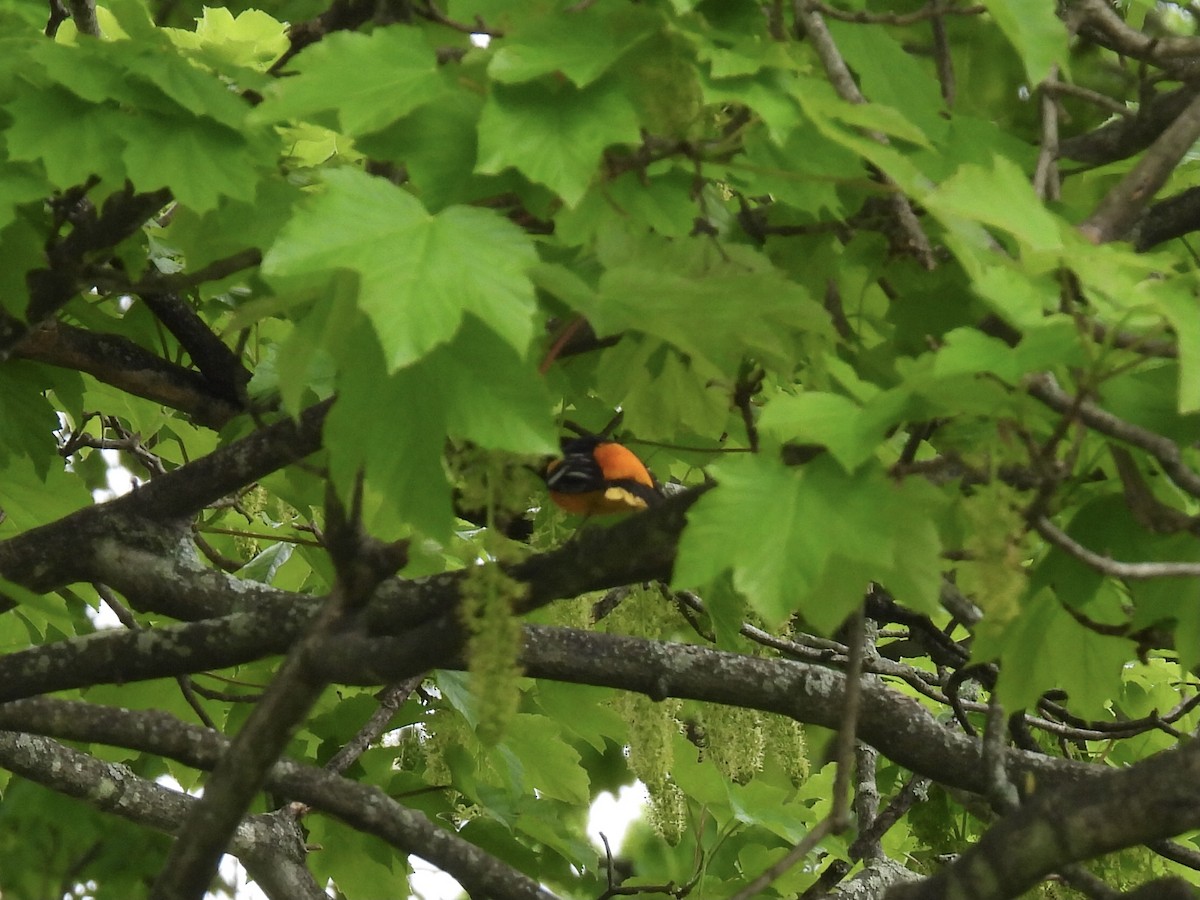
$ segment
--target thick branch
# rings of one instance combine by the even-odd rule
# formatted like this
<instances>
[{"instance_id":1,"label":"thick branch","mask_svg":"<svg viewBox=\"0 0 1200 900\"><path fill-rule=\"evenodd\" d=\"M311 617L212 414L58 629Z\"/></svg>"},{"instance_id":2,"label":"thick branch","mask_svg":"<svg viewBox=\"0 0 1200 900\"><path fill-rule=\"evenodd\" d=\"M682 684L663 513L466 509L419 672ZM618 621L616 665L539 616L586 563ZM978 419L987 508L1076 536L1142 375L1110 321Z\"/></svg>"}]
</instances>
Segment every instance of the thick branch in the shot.
<instances>
[{"instance_id":1,"label":"thick branch","mask_svg":"<svg viewBox=\"0 0 1200 900\"><path fill-rule=\"evenodd\" d=\"M1050 790L1038 789L1022 807L1001 820L971 849L936 876L918 884L895 887L888 895L888 900L938 900L955 897L989 900L1019 896L1048 874L1069 863L1089 859L1115 850L1164 838L1200 827L1200 746L1194 742L1157 755L1127 769L1107 772L1087 781Z\"/></svg>"},{"instance_id":2,"label":"thick branch","mask_svg":"<svg viewBox=\"0 0 1200 900\"><path fill-rule=\"evenodd\" d=\"M0 701L91 684L120 683L220 669L285 652L317 613L321 599L253 585L240 588L236 580L217 572L183 565L169 553L124 547L105 536L96 547L97 572L79 580L99 580L135 599L136 607L202 621L161 627L138 634L110 631L43 645L0 656ZM509 569L511 575L528 585L524 612L558 599L645 580L668 580L686 510L698 495L695 491L672 498L651 511L609 528L587 528L565 547L529 559ZM425 671L456 655L462 639L455 612L465 573L460 571L417 581L387 580L361 615L361 628L370 635L403 635L405 656L415 668L404 677ZM0 545L0 564L6 548L19 538ZM380 677L381 683L400 679ZM159 536L160 526L147 539Z\"/></svg>"},{"instance_id":3,"label":"thick branch","mask_svg":"<svg viewBox=\"0 0 1200 900\"><path fill-rule=\"evenodd\" d=\"M635 691L659 700L671 697L701 700L785 715L810 724L836 729L842 720L846 686L844 674L814 664L757 658L695 646L561 628L528 626L521 661L528 676ZM895 762L946 784L981 794L988 789L979 742L939 724L919 702L880 685L864 684L858 736ZM430 662L405 636L373 638L345 635L329 640L322 658L329 678L346 683L372 684L407 677ZM1028 777L1043 785L1088 776L1092 767L1010 749L1005 761L1018 781ZM462 667L462 660L450 655L437 664L446 668ZM424 636L432 641L440 637L431 631Z\"/></svg>"},{"instance_id":4,"label":"thick branch","mask_svg":"<svg viewBox=\"0 0 1200 900\"><path fill-rule=\"evenodd\" d=\"M80 33L100 38L101 32L96 13L94 0L70 0L69 4L73 20Z\"/></svg>"},{"instance_id":5,"label":"thick branch","mask_svg":"<svg viewBox=\"0 0 1200 900\"><path fill-rule=\"evenodd\" d=\"M1179 74L1187 70L1195 71L1195 61L1200 55L1200 38L1145 34L1128 26L1105 0L1074 0L1070 5L1082 15L1079 33L1123 56L1145 61L1170 69Z\"/></svg>"},{"instance_id":6,"label":"thick branch","mask_svg":"<svg viewBox=\"0 0 1200 900\"><path fill-rule=\"evenodd\" d=\"M378 788L348 780L319 768L284 760L275 764L266 776L267 788L337 817L350 826L379 837L405 853L415 853L455 877L473 896L487 896L503 900L552 900L552 895L527 877L429 820L425 815L399 805ZM104 743L167 757L201 770L211 770L227 750L228 740L209 730L187 724L164 712L125 710L79 702L40 698L0 705L0 727L26 730L70 740Z\"/></svg>"},{"instance_id":7,"label":"thick branch","mask_svg":"<svg viewBox=\"0 0 1200 900\"><path fill-rule=\"evenodd\" d=\"M1130 172L1105 196L1091 216L1080 225L1080 231L1093 243L1103 243L1124 237L1134 225L1146 207L1187 153L1200 137L1200 96L1197 96L1155 141Z\"/></svg>"},{"instance_id":8,"label":"thick branch","mask_svg":"<svg viewBox=\"0 0 1200 900\"><path fill-rule=\"evenodd\" d=\"M1197 94L1193 87L1182 87L1164 94L1157 95L1142 104L1135 115L1110 122L1090 132L1060 140L1059 151L1061 157L1096 166L1128 158L1149 147L1186 108Z\"/></svg>"},{"instance_id":9,"label":"thick branch","mask_svg":"<svg viewBox=\"0 0 1200 900\"><path fill-rule=\"evenodd\" d=\"M125 392L156 402L190 415L198 424L218 429L243 410L241 406L215 390L213 386L201 373L169 362L126 338L113 334L100 333L58 322L53 322L29 332L13 351L14 356L86 373Z\"/></svg>"},{"instance_id":10,"label":"thick branch","mask_svg":"<svg viewBox=\"0 0 1200 900\"><path fill-rule=\"evenodd\" d=\"M175 833L194 799L183 793L169 789L139 777L123 764L103 762L89 755L44 737L0 730L0 767L56 791L80 800L101 811L112 813L133 822L168 833ZM240 824L229 851L236 855L249 854L255 845L270 840L270 831L258 817L253 817Z\"/></svg>"},{"instance_id":11,"label":"thick branch","mask_svg":"<svg viewBox=\"0 0 1200 900\"><path fill-rule=\"evenodd\" d=\"M246 384L252 375L242 364L238 356L217 337L184 297L174 292L146 292L141 295L143 301L186 350L207 381L217 393L232 405L241 406Z\"/></svg>"},{"instance_id":12,"label":"thick branch","mask_svg":"<svg viewBox=\"0 0 1200 900\"><path fill-rule=\"evenodd\" d=\"M1147 210L1131 235L1136 249L1140 252L1150 249L1163 242L1200 229L1200 188L1192 187L1156 203Z\"/></svg>"},{"instance_id":13,"label":"thick branch","mask_svg":"<svg viewBox=\"0 0 1200 900\"><path fill-rule=\"evenodd\" d=\"M29 531L0 543L0 575L37 591L50 590L77 581L110 580L97 572L95 554L123 528L144 531L147 523L168 523L189 516L229 494L286 465L304 458L321 447L321 427L332 400L314 405L303 412L298 420L284 419L179 468L122 497L102 505L86 507L55 522ZM12 607L0 599L0 612Z\"/></svg>"}]
</instances>

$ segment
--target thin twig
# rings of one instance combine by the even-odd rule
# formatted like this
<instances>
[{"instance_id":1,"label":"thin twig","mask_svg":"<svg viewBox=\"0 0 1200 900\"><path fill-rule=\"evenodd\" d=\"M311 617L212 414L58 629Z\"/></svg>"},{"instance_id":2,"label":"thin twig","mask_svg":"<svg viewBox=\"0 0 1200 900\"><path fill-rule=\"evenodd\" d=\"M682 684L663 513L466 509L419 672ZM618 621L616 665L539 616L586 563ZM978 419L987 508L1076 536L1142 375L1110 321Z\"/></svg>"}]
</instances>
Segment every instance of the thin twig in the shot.
<instances>
[{"instance_id":1,"label":"thin twig","mask_svg":"<svg viewBox=\"0 0 1200 900\"><path fill-rule=\"evenodd\" d=\"M413 6L413 12L418 16L432 22L462 33L472 35L486 35L493 38L503 37L504 31L488 28L480 17L476 16L474 23L464 23L450 18L440 10L431 2L424 2Z\"/></svg>"},{"instance_id":2,"label":"thin twig","mask_svg":"<svg viewBox=\"0 0 1200 900\"><path fill-rule=\"evenodd\" d=\"M865 636L865 615L861 605L850 622L850 661L847 673L842 718L835 745L836 768L833 792L833 807L829 815L823 819L790 851L755 878L744 888L733 896L730 900L751 900L782 875L802 860L827 836L844 830L850 823L850 786L862 686L861 681Z\"/></svg>"},{"instance_id":3,"label":"thin twig","mask_svg":"<svg viewBox=\"0 0 1200 900\"><path fill-rule=\"evenodd\" d=\"M752 900L760 895L761 891L807 856L821 841L834 832L832 815L817 823L793 849L780 860L768 868L729 900Z\"/></svg>"},{"instance_id":4,"label":"thin twig","mask_svg":"<svg viewBox=\"0 0 1200 900\"><path fill-rule=\"evenodd\" d=\"M889 13L869 13L861 11L845 11L830 6L817 0L808 4L810 8L832 19L859 24L882 24L902 26L917 24L924 21L937 19L946 15L974 16L986 13L986 6L981 4L964 7L943 6L937 3L932 3L914 12L905 14Z\"/></svg>"},{"instance_id":5,"label":"thin twig","mask_svg":"<svg viewBox=\"0 0 1200 900\"><path fill-rule=\"evenodd\" d=\"M103 584L94 581L92 585L103 602L125 628L136 631L144 629L132 613L120 600L113 591ZM189 676L180 675L175 677L185 700L205 727L216 731L216 725L201 704Z\"/></svg>"},{"instance_id":6,"label":"thin twig","mask_svg":"<svg viewBox=\"0 0 1200 900\"><path fill-rule=\"evenodd\" d=\"M1072 96L1090 103L1101 108L1105 111L1124 118L1136 118L1137 112L1125 104L1099 92L1070 83L1057 80L1052 81L1048 80L1041 85L1041 90L1057 96Z\"/></svg>"},{"instance_id":7,"label":"thin twig","mask_svg":"<svg viewBox=\"0 0 1200 900\"><path fill-rule=\"evenodd\" d=\"M1038 197L1044 200L1058 200L1060 196L1060 186L1057 162L1059 151L1058 118L1058 101L1048 86L1056 84L1058 80L1058 67L1056 63L1051 67L1047 77L1040 87L1041 127L1041 145L1033 179L1033 186Z\"/></svg>"},{"instance_id":8,"label":"thin twig","mask_svg":"<svg viewBox=\"0 0 1200 900\"><path fill-rule=\"evenodd\" d=\"M862 859L865 855L863 847L878 843L886 832L892 827L917 803L926 799L931 782L929 778L914 774L875 819L870 828L861 832L848 851L852 859Z\"/></svg>"},{"instance_id":9,"label":"thin twig","mask_svg":"<svg viewBox=\"0 0 1200 900\"><path fill-rule=\"evenodd\" d=\"M1007 723L1007 718L1002 707L993 694L988 703L986 721L982 744L982 761L987 777L989 787L988 794L993 807L999 812L1006 813L1016 809L1019 804L1019 798L1016 788L1012 783L1005 768Z\"/></svg>"},{"instance_id":10,"label":"thin twig","mask_svg":"<svg viewBox=\"0 0 1200 900\"><path fill-rule=\"evenodd\" d=\"M248 248L224 258L216 260L192 272L179 272L165 275L154 270L136 282L122 277L120 270L108 269L87 275L90 285L113 293L132 294L151 294L180 293L210 281L217 281L261 264L262 252L255 248Z\"/></svg>"},{"instance_id":11,"label":"thin twig","mask_svg":"<svg viewBox=\"0 0 1200 900\"><path fill-rule=\"evenodd\" d=\"M356 735L336 752L325 765L326 770L340 775L361 756L384 732L399 709L423 680L422 675L387 686L379 695L379 705Z\"/></svg>"},{"instance_id":12,"label":"thin twig","mask_svg":"<svg viewBox=\"0 0 1200 900\"><path fill-rule=\"evenodd\" d=\"M1069 415L1076 415L1090 428L1108 436L1140 448L1153 456L1173 483L1192 496L1200 498L1200 474L1183 464L1180 447L1168 438L1127 422L1086 400L1079 402L1059 386L1053 374L1043 373L1028 381L1027 390L1031 395L1056 411Z\"/></svg>"},{"instance_id":13,"label":"thin twig","mask_svg":"<svg viewBox=\"0 0 1200 900\"><path fill-rule=\"evenodd\" d=\"M861 104L866 102L816 5L808 0L795 0L795 19L801 23L839 97L848 103ZM894 190L888 195L897 220L908 241L908 248L926 269L931 270L937 265L932 248L906 195L889 175L881 173L883 181ZM885 134L870 131L869 138L886 146L889 142Z\"/></svg>"},{"instance_id":14,"label":"thin twig","mask_svg":"<svg viewBox=\"0 0 1200 900\"><path fill-rule=\"evenodd\" d=\"M954 10L947 8L941 0L934 0L932 7L936 13L930 20L933 43L933 50L941 93L947 108L953 108L956 95L956 81L952 55L944 18L945 14Z\"/></svg>"},{"instance_id":15,"label":"thin twig","mask_svg":"<svg viewBox=\"0 0 1200 900\"><path fill-rule=\"evenodd\" d=\"M261 540L287 543L318 548L324 547L319 541L304 538L274 535L243 530L208 526L202 526L197 529L198 532L217 534Z\"/></svg>"},{"instance_id":16,"label":"thin twig","mask_svg":"<svg viewBox=\"0 0 1200 900\"><path fill-rule=\"evenodd\" d=\"M1168 577L1200 577L1200 563L1170 561L1166 562L1146 562L1134 563L1118 561L1084 547L1056 526L1045 515L1035 519L1032 524L1036 531L1050 543L1082 562L1108 576L1128 580L1144 580Z\"/></svg>"}]
</instances>

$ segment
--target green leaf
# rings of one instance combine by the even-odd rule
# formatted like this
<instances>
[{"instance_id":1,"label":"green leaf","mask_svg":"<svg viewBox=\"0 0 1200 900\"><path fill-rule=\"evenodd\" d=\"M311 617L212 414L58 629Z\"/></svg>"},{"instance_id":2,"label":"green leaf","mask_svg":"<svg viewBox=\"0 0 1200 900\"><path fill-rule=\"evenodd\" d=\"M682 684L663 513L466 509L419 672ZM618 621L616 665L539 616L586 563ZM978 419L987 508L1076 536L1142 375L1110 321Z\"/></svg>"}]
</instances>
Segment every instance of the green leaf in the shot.
<instances>
[{"instance_id":1,"label":"green leaf","mask_svg":"<svg viewBox=\"0 0 1200 900\"><path fill-rule=\"evenodd\" d=\"M1000 654L1001 672L997 688L998 699L1008 711L1013 712L1033 705L1041 694L1053 688L1067 691L1073 712L1087 718L1108 718L1108 702L1119 694L1123 668L1130 657L1125 639L1088 632L1065 611L1050 591L1042 591L1032 598L1004 634ZM1044 652L1051 647L1072 648L1070 653ZM984 649L993 650L990 641Z\"/></svg>"},{"instance_id":2,"label":"green leaf","mask_svg":"<svg viewBox=\"0 0 1200 900\"><path fill-rule=\"evenodd\" d=\"M551 681L539 681L533 693L538 706L567 732L580 738L597 751L603 751L606 746L606 736L621 732L625 723L609 703L610 693L608 689L583 685L572 685Z\"/></svg>"},{"instance_id":3,"label":"green leaf","mask_svg":"<svg viewBox=\"0 0 1200 900\"><path fill-rule=\"evenodd\" d=\"M855 127L863 132L876 131L907 141L918 146L928 146L930 138L910 117L906 111L875 102L853 103L842 98L826 80L813 78L798 79L791 88L795 91L802 92L801 103L806 113L816 121L838 122Z\"/></svg>"},{"instance_id":4,"label":"green leaf","mask_svg":"<svg viewBox=\"0 0 1200 900\"><path fill-rule=\"evenodd\" d=\"M559 446L552 419L550 397L543 378L489 328L473 316L467 316L460 331L450 344L437 350L418 365L428 390L445 402L448 432L454 437L468 440L482 447L522 453L555 453Z\"/></svg>"},{"instance_id":5,"label":"green leaf","mask_svg":"<svg viewBox=\"0 0 1200 900\"><path fill-rule=\"evenodd\" d=\"M300 412L310 391L323 398L333 393L334 359L346 356L346 344L351 338L355 319L354 306L358 288L357 280L352 273L340 273L332 278L331 282L308 314L304 316L283 344L274 362L280 396L286 409L295 416ZM255 370L255 378L259 378L259 369Z\"/></svg>"},{"instance_id":6,"label":"green leaf","mask_svg":"<svg viewBox=\"0 0 1200 900\"><path fill-rule=\"evenodd\" d=\"M704 100L707 105L734 104L747 107L760 117L775 142L782 144L802 121L802 114L792 92L802 92L807 86L801 84L794 75L771 70L760 72L756 75L725 79L703 79L702 84Z\"/></svg>"},{"instance_id":7,"label":"green leaf","mask_svg":"<svg viewBox=\"0 0 1200 900\"><path fill-rule=\"evenodd\" d=\"M482 179L475 175L477 128L484 100L476 92L457 90L444 95L436 104L426 104L382 131L360 138L355 145L374 159L389 159L404 165L409 177L406 187L414 193L430 211L437 211L452 203L463 202L476 198L473 190Z\"/></svg>"},{"instance_id":8,"label":"green leaf","mask_svg":"<svg viewBox=\"0 0 1200 900\"><path fill-rule=\"evenodd\" d=\"M762 195L768 193L797 210L808 213L818 218L843 216L843 200L838 189L838 184L856 182L863 178L862 161L812 127L802 124L793 131L782 144L776 144L762 128L751 132L745 140L745 166L737 163L731 166L731 178L746 186L749 193Z\"/></svg>"},{"instance_id":9,"label":"green leaf","mask_svg":"<svg viewBox=\"0 0 1200 900\"><path fill-rule=\"evenodd\" d=\"M804 333L815 339L831 333L828 317L800 285L776 270L765 256L747 247L718 248L706 241L655 242L647 238L638 245L639 256L629 257L621 244L601 253L609 265L600 280L599 302L589 308L580 307L601 335L632 329L652 334L724 372L732 372L746 353L769 361L785 368L797 350L796 334Z\"/></svg>"},{"instance_id":10,"label":"green leaf","mask_svg":"<svg viewBox=\"0 0 1200 900\"><path fill-rule=\"evenodd\" d=\"M719 41L713 41L709 34L693 33L687 36L696 44L698 58L709 63L709 73L713 79L720 79L752 75L765 68L791 68L796 64L789 54L787 44L771 39L767 34L755 34L745 37L733 37L721 34Z\"/></svg>"},{"instance_id":11,"label":"green leaf","mask_svg":"<svg viewBox=\"0 0 1200 900\"><path fill-rule=\"evenodd\" d=\"M883 431L874 432L863 426L871 424L863 418L860 406L842 395L815 391L807 391L800 394L774 397L765 408L759 423L761 430L782 442L815 443L826 447L837 461L849 472L870 459L883 436Z\"/></svg>"},{"instance_id":12,"label":"green leaf","mask_svg":"<svg viewBox=\"0 0 1200 900\"><path fill-rule=\"evenodd\" d=\"M660 235L682 237L691 233L701 209L692 195L694 177L689 173L673 168L663 174L652 177L643 172L627 172L610 181L592 183L581 201L572 209L565 210L556 217L555 236L565 244L585 245L610 222L637 222L647 226Z\"/></svg>"},{"instance_id":13,"label":"green leaf","mask_svg":"<svg viewBox=\"0 0 1200 900\"><path fill-rule=\"evenodd\" d=\"M4 107L14 120L5 135L9 157L15 161L41 162L50 180L61 187L86 181L90 175L97 174L107 183L117 185L125 178L125 167L121 157L126 144L120 135L127 129L128 118L112 106L93 106L62 88L52 85L43 91L24 93Z\"/></svg>"},{"instance_id":14,"label":"green leaf","mask_svg":"<svg viewBox=\"0 0 1200 900\"><path fill-rule=\"evenodd\" d=\"M123 156L130 177L142 188L170 187L177 201L199 212L216 208L221 195L243 200L252 200L260 176L244 139L240 134L210 121L158 118L139 123L138 140L128 143Z\"/></svg>"},{"instance_id":15,"label":"green leaf","mask_svg":"<svg viewBox=\"0 0 1200 900\"><path fill-rule=\"evenodd\" d=\"M528 793L537 792L551 798L574 804L586 804L589 800L589 778L580 764L580 755L563 738L561 730L555 721L545 716L521 713L511 723L501 747L501 753L510 754L510 765L514 764L521 777L514 780Z\"/></svg>"},{"instance_id":16,"label":"green leaf","mask_svg":"<svg viewBox=\"0 0 1200 900\"><path fill-rule=\"evenodd\" d=\"M407 858L375 837L352 829L329 817L318 815L306 821L309 841L323 849L312 855L311 866L314 875L322 885L331 879L343 896L404 896L410 893L408 878L410 873Z\"/></svg>"},{"instance_id":17,"label":"green leaf","mask_svg":"<svg viewBox=\"0 0 1200 900\"><path fill-rule=\"evenodd\" d=\"M998 258L988 250L988 259L972 271L971 291L987 303L988 307L1004 320L1021 329L1040 327L1045 320L1047 300L1055 295L1057 288L1053 287L1049 277L1032 277L1012 261ZM955 245L955 251L962 261L963 255L961 245Z\"/></svg>"},{"instance_id":18,"label":"green leaf","mask_svg":"<svg viewBox=\"0 0 1200 900\"><path fill-rule=\"evenodd\" d=\"M43 174L35 165L5 163L0 169L0 229L6 228L17 216L16 207L26 203L43 200L51 191L50 186Z\"/></svg>"},{"instance_id":19,"label":"green leaf","mask_svg":"<svg viewBox=\"0 0 1200 900\"><path fill-rule=\"evenodd\" d=\"M752 457L722 463L712 468L719 486L702 497L689 514L676 563L673 583L683 588L705 585L730 568L734 585L769 623L777 624L797 610L818 629L831 632L861 602L868 581L880 581L905 605L931 612L937 608L941 545L934 519L942 500L930 485L911 479L897 484L876 466L849 475L833 461L821 457L797 471L766 458Z\"/></svg>"},{"instance_id":20,"label":"green leaf","mask_svg":"<svg viewBox=\"0 0 1200 900\"><path fill-rule=\"evenodd\" d=\"M940 218L956 217L996 227L1011 234L1031 250L1041 253L1063 250L1063 243L1059 233L1059 223L1036 196L1026 175L1005 157L996 156L989 168L973 164L963 165L953 176L941 184L921 201Z\"/></svg>"},{"instance_id":21,"label":"green leaf","mask_svg":"<svg viewBox=\"0 0 1200 900\"><path fill-rule=\"evenodd\" d=\"M404 370L390 374L378 341L369 328L359 327L345 349L357 362L342 366L337 400L326 419L324 433L330 456L330 472L342 497L350 497L359 469L365 470L368 488L384 500L376 515L365 522L372 532L385 539L400 537L406 524L434 537L448 537L452 520L451 493L441 461L446 439L445 407L437 393L429 393L427 380Z\"/></svg>"},{"instance_id":22,"label":"green leaf","mask_svg":"<svg viewBox=\"0 0 1200 900\"><path fill-rule=\"evenodd\" d=\"M265 123L309 118L319 113L334 112L342 130L351 136L377 131L438 97L444 89L434 51L417 28L399 25L376 30L370 35L345 30L332 33L297 56L292 65L298 74L274 81L251 119Z\"/></svg>"},{"instance_id":23,"label":"green leaf","mask_svg":"<svg viewBox=\"0 0 1200 900\"><path fill-rule=\"evenodd\" d=\"M54 407L43 394L45 382L40 365L17 360L9 360L0 367L0 422L4 423L0 433L0 464L6 464L13 454L29 460L40 478L45 478L51 465L59 461L54 433L60 426Z\"/></svg>"},{"instance_id":24,"label":"green leaf","mask_svg":"<svg viewBox=\"0 0 1200 900\"><path fill-rule=\"evenodd\" d=\"M1170 323L1177 339L1180 357L1178 395L1178 411L1182 414L1200 413L1200 308L1194 292L1190 287L1180 285L1180 289L1162 293L1161 301L1164 314Z\"/></svg>"},{"instance_id":25,"label":"green leaf","mask_svg":"<svg viewBox=\"0 0 1200 900\"><path fill-rule=\"evenodd\" d=\"M180 47L201 52L201 57L210 63L265 69L289 47L286 24L259 10L251 9L241 11L236 17L227 9L205 7L192 32L179 29L164 29L175 44Z\"/></svg>"},{"instance_id":26,"label":"green leaf","mask_svg":"<svg viewBox=\"0 0 1200 900\"><path fill-rule=\"evenodd\" d=\"M510 167L556 192L569 207L577 204L600 169L603 149L615 144L632 144L639 141L637 115L618 83L611 79L604 79L581 89L544 80L520 85L495 85L485 104L479 125L479 156L476 171L496 174Z\"/></svg>"},{"instance_id":27,"label":"green leaf","mask_svg":"<svg viewBox=\"0 0 1200 900\"><path fill-rule=\"evenodd\" d=\"M36 467L32 459L12 454L5 463L0 481L0 508L7 514L0 522L0 540L52 521L92 503L91 496L79 479L66 471L60 461L56 460L49 465Z\"/></svg>"},{"instance_id":28,"label":"green leaf","mask_svg":"<svg viewBox=\"0 0 1200 900\"><path fill-rule=\"evenodd\" d=\"M1038 84L1046 78L1052 65L1065 63L1068 58L1068 35L1066 25L1055 13L1054 9L1039 0L985 0L984 4L1009 41L1020 55L1031 84Z\"/></svg>"},{"instance_id":29,"label":"green leaf","mask_svg":"<svg viewBox=\"0 0 1200 900\"><path fill-rule=\"evenodd\" d=\"M23 614L27 625L31 625L44 635L48 624L65 634L75 633L75 620L67 608L64 599L58 595L45 595L29 590L21 585L0 577L0 596L15 602Z\"/></svg>"},{"instance_id":30,"label":"green leaf","mask_svg":"<svg viewBox=\"0 0 1200 900\"><path fill-rule=\"evenodd\" d=\"M839 50L856 74L863 92L874 103L896 111L917 126L928 139L940 139L948 130L949 124L943 113L945 107L939 86L929 69L904 47L899 37L882 28L864 28L860 25L831 20L827 23Z\"/></svg>"},{"instance_id":31,"label":"green leaf","mask_svg":"<svg viewBox=\"0 0 1200 900\"><path fill-rule=\"evenodd\" d=\"M533 334L533 289L526 272L536 259L529 237L511 223L487 210L455 206L431 216L415 198L385 181L349 168L327 172L325 190L299 209L265 257L262 269L266 275L303 276L350 268L362 277L358 307L367 315L379 336L389 373L414 361L454 336L467 312L473 313L520 353L526 351Z\"/></svg>"},{"instance_id":32,"label":"green leaf","mask_svg":"<svg viewBox=\"0 0 1200 900\"><path fill-rule=\"evenodd\" d=\"M728 392L723 382L724 374L705 365L703 360L687 357L657 339L628 335L619 344L606 352L597 369L596 383L599 390L610 403L620 406L625 411L624 426L644 439L672 440L684 427L698 434L719 434L723 432L729 416Z\"/></svg>"},{"instance_id":33,"label":"green leaf","mask_svg":"<svg viewBox=\"0 0 1200 900\"><path fill-rule=\"evenodd\" d=\"M365 467L368 483L388 500L377 524L391 533L403 522L435 538L447 538L452 521L449 485L441 463L447 435L487 448L529 453L554 453L558 446L545 382L507 345L477 319L469 316L452 342L414 364L387 375L380 349L368 330L360 327L341 350L338 399L325 424L331 450L331 466L339 487L347 496L359 467Z\"/></svg>"},{"instance_id":34,"label":"green leaf","mask_svg":"<svg viewBox=\"0 0 1200 900\"><path fill-rule=\"evenodd\" d=\"M247 580L271 584L278 569L290 558L295 548L294 544L286 542L276 542L257 554L238 571L238 576Z\"/></svg>"},{"instance_id":35,"label":"green leaf","mask_svg":"<svg viewBox=\"0 0 1200 900\"><path fill-rule=\"evenodd\" d=\"M662 27L662 18L646 6L597 4L581 9L558 12L529 21L506 33L496 50L488 67L488 73L495 82L510 83L528 81L543 75L561 73L578 87L584 87L601 76L629 50Z\"/></svg>"},{"instance_id":36,"label":"green leaf","mask_svg":"<svg viewBox=\"0 0 1200 900\"><path fill-rule=\"evenodd\" d=\"M643 131L659 138L678 138L686 140L700 140L706 136L708 114L704 107L704 98L698 70L690 48L671 32L665 32L641 43L623 58L614 73L637 111Z\"/></svg>"}]
</instances>

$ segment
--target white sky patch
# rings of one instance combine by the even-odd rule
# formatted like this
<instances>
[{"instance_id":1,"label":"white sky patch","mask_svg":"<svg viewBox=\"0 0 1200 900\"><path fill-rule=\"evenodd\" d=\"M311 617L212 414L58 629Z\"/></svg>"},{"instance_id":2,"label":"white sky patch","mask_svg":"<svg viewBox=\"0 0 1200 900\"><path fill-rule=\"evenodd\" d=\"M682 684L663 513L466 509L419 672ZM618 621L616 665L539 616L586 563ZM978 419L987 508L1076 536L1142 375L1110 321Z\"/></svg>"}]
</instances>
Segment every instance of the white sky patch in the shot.
<instances>
[{"instance_id":1,"label":"white sky patch","mask_svg":"<svg viewBox=\"0 0 1200 900\"><path fill-rule=\"evenodd\" d=\"M93 498L95 502L102 503L128 493L133 490L137 483L133 475L126 467L121 464L120 452L116 450L99 450L107 466L106 477L108 488L93 490Z\"/></svg>"},{"instance_id":2,"label":"white sky patch","mask_svg":"<svg viewBox=\"0 0 1200 900\"><path fill-rule=\"evenodd\" d=\"M409 861L412 867L412 874L409 880L414 900L452 900L463 896L462 889L454 878L419 857L410 856Z\"/></svg>"},{"instance_id":3,"label":"white sky patch","mask_svg":"<svg viewBox=\"0 0 1200 900\"><path fill-rule=\"evenodd\" d=\"M486 48L490 45L491 37L489 34L474 33L470 35L470 41L475 47L482 48Z\"/></svg>"},{"instance_id":4,"label":"white sky patch","mask_svg":"<svg viewBox=\"0 0 1200 900\"><path fill-rule=\"evenodd\" d=\"M589 837L598 848L603 849L602 832L607 838L613 854L619 854L631 824L641 816L648 801L648 792L640 781L632 785L622 786L616 796L606 791L597 796L590 810L587 831Z\"/></svg>"}]
</instances>

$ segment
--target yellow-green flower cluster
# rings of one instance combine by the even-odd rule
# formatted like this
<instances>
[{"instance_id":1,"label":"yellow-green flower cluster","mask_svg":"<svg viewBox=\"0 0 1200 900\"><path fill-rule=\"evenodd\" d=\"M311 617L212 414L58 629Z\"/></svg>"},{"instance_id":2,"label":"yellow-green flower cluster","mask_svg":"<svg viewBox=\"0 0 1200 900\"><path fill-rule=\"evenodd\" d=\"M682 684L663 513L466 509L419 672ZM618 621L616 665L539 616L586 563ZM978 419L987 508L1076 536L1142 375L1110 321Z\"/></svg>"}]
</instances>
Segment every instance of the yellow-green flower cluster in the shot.
<instances>
[{"instance_id":1,"label":"yellow-green flower cluster","mask_svg":"<svg viewBox=\"0 0 1200 900\"><path fill-rule=\"evenodd\" d=\"M513 603L523 595L526 586L508 576L497 564L486 564L471 568L462 588L460 616L467 633L466 648L471 689L478 706L477 735L483 744L491 746L499 741L517 711L520 697L520 677L522 673L518 661L522 637L521 620L513 613Z\"/></svg>"}]
</instances>

